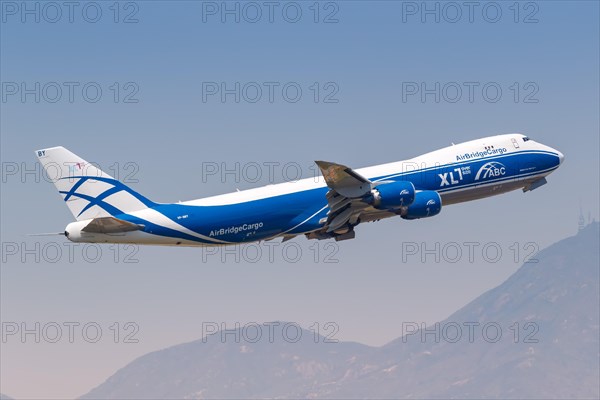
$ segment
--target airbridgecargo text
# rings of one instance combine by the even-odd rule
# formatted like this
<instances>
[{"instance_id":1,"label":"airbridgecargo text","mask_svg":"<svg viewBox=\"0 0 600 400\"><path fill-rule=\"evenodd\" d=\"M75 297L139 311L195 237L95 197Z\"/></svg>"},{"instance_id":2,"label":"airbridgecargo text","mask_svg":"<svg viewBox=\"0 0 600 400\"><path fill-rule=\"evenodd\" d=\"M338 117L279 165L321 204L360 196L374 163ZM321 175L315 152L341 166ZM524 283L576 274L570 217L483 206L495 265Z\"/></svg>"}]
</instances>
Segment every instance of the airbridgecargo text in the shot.
<instances>
[{"instance_id":1,"label":"airbridgecargo text","mask_svg":"<svg viewBox=\"0 0 600 400\"><path fill-rule=\"evenodd\" d=\"M470 159L479 158L494 155L501 155L507 152L507 148L500 148L496 149L488 149L484 151L479 151L457 155L456 156L457 161L469 160Z\"/></svg>"},{"instance_id":2,"label":"airbridgecargo text","mask_svg":"<svg viewBox=\"0 0 600 400\"><path fill-rule=\"evenodd\" d=\"M224 235L231 234L236 234L240 232L247 231L255 231L263 227L263 222L259 222L257 223L249 224L245 224L238 226L234 226L226 228L222 228L217 230L211 230L210 235L211 237Z\"/></svg>"}]
</instances>

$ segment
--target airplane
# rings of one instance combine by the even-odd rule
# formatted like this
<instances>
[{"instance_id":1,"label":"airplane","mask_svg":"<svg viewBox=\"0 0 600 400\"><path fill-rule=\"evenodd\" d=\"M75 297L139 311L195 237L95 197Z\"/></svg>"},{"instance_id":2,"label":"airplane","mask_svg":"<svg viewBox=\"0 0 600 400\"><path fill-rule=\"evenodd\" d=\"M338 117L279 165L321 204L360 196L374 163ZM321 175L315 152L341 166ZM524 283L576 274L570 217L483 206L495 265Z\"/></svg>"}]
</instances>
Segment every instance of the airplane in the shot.
<instances>
[{"instance_id":1,"label":"airplane","mask_svg":"<svg viewBox=\"0 0 600 400\"><path fill-rule=\"evenodd\" d=\"M492 136L449 146L411 159L353 170L345 165L324 161L316 161L322 176L177 203L157 203L140 194L63 147L54 147L35 151L48 176L54 177L54 183L76 220L66 226L63 234L69 241L91 243L116 243L185 246L225 246L281 238L285 241L304 234L308 239L332 239L339 241L354 238L358 224L394 217L410 220L432 217L440 213L443 206L479 199L519 189L528 192L546 184L546 176L559 167L565 157L561 152L531 139L520 133Z\"/></svg>"}]
</instances>

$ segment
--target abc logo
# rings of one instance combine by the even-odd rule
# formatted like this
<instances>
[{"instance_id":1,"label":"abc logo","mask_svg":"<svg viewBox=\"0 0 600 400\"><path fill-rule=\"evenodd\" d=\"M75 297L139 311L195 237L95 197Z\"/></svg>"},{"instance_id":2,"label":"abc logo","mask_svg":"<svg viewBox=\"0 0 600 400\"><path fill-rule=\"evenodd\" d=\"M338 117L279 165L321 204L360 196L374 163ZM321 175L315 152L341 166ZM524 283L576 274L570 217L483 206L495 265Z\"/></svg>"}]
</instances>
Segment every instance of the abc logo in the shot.
<instances>
[{"instance_id":1,"label":"abc logo","mask_svg":"<svg viewBox=\"0 0 600 400\"><path fill-rule=\"evenodd\" d=\"M502 163L496 162L489 162L480 167L480 168L476 175L475 180L486 179L492 177L497 177L505 175L506 171L505 167Z\"/></svg>"}]
</instances>

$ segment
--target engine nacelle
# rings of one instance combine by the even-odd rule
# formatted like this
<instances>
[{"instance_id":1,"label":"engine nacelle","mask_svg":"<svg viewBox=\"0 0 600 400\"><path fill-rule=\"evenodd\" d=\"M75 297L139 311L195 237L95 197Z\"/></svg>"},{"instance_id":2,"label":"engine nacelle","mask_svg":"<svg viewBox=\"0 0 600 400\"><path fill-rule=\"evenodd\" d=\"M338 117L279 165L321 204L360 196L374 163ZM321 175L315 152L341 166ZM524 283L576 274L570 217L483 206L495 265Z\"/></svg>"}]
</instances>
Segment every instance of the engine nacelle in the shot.
<instances>
[{"instance_id":1,"label":"engine nacelle","mask_svg":"<svg viewBox=\"0 0 600 400\"><path fill-rule=\"evenodd\" d=\"M382 210L394 210L412 204L415 198L415 187L411 182L405 181L394 181L387 183L382 183L376 186L366 198L366 202L376 208Z\"/></svg>"},{"instance_id":2,"label":"engine nacelle","mask_svg":"<svg viewBox=\"0 0 600 400\"><path fill-rule=\"evenodd\" d=\"M416 219L434 216L440 213L442 207L441 196L435 191L420 191L415 194L414 202L402 211L401 217L405 219Z\"/></svg>"}]
</instances>

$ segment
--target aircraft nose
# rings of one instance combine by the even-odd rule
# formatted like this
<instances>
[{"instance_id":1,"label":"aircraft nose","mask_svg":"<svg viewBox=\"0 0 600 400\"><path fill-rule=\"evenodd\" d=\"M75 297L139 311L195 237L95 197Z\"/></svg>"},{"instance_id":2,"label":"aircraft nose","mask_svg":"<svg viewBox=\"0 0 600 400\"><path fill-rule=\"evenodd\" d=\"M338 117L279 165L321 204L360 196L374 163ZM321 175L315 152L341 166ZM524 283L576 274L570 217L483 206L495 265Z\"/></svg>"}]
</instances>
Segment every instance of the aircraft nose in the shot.
<instances>
[{"instance_id":1,"label":"aircraft nose","mask_svg":"<svg viewBox=\"0 0 600 400\"><path fill-rule=\"evenodd\" d=\"M564 154L562 152L558 151L557 152L559 159L559 164L563 164L562 163L564 159Z\"/></svg>"}]
</instances>

